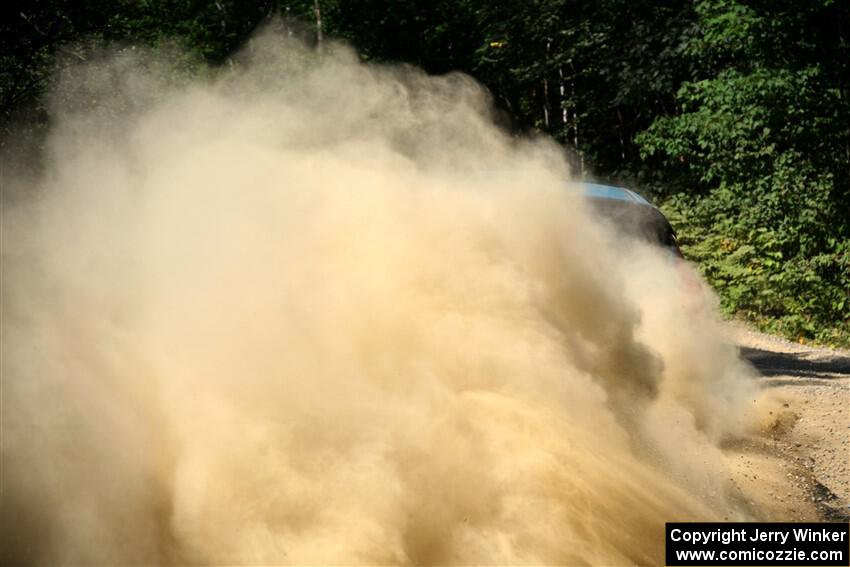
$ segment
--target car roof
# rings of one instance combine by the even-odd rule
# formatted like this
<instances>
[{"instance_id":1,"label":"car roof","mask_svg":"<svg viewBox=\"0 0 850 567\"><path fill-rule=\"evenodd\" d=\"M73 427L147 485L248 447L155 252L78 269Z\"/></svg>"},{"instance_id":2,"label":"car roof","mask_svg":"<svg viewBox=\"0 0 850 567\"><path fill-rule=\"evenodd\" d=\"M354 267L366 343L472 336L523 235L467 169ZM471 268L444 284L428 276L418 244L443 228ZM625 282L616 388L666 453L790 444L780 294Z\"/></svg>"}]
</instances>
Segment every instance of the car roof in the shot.
<instances>
[{"instance_id":1,"label":"car roof","mask_svg":"<svg viewBox=\"0 0 850 567\"><path fill-rule=\"evenodd\" d=\"M591 183L571 182L567 184L571 190L582 192L590 201L595 212L605 219L611 222L624 233L634 235L641 235L649 241L669 246L671 240L675 243L675 235L669 223L662 213L646 199L633 191L620 187Z\"/></svg>"},{"instance_id":2,"label":"car roof","mask_svg":"<svg viewBox=\"0 0 850 567\"><path fill-rule=\"evenodd\" d=\"M629 202L644 205L653 206L650 202L635 192L625 188L601 184L580 182L582 183L570 183L571 186L581 189L586 197L597 199L609 199Z\"/></svg>"}]
</instances>

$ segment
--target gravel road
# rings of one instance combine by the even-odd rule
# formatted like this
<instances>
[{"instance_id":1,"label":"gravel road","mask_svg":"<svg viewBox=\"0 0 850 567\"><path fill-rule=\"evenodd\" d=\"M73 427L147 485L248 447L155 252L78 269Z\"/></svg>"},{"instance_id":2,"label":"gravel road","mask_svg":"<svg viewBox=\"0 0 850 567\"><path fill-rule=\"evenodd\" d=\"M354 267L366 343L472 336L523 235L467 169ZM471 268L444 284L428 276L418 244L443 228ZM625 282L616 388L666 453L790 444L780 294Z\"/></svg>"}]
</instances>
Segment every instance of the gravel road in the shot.
<instances>
[{"instance_id":1,"label":"gravel road","mask_svg":"<svg viewBox=\"0 0 850 567\"><path fill-rule=\"evenodd\" d=\"M764 421L762 435L730 448L727 453L732 461L733 480L740 489L742 497L763 519L777 521L817 520L850 521L850 352L804 346L750 330L740 325L733 325L730 330L732 340L738 344L742 357L751 363L760 374L759 381L770 396L776 399L775 406Z\"/></svg>"}]
</instances>

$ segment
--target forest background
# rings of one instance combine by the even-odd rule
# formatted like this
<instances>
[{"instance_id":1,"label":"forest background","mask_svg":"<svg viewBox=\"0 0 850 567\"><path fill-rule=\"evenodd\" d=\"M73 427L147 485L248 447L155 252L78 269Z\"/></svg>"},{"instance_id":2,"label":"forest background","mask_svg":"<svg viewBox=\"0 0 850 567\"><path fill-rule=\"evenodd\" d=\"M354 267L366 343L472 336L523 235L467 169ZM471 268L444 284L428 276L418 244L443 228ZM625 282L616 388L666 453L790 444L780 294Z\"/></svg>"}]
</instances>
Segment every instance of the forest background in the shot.
<instances>
[{"instance_id":1,"label":"forest background","mask_svg":"<svg viewBox=\"0 0 850 567\"><path fill-rule=\"evenodd\" d=\"M226 65L257 28L270 25L315 45L330 37L350 41L364 60L411 63L435 74L459 71L470 74L489 88L503 125L519 135L545 133L567 147L575 172L586 178L632 187L658 202L676 229L684 252L719 294L724 312L790 338L842 347L850 342L850 0L476 0L114 0L13 2L4 5L0 26L0 141L5 161L37 170L49 117L44 95L55 79L108 46L179 46L185 51L184 72L202 74L209 65Z\"/></svg>"}]
</instances>

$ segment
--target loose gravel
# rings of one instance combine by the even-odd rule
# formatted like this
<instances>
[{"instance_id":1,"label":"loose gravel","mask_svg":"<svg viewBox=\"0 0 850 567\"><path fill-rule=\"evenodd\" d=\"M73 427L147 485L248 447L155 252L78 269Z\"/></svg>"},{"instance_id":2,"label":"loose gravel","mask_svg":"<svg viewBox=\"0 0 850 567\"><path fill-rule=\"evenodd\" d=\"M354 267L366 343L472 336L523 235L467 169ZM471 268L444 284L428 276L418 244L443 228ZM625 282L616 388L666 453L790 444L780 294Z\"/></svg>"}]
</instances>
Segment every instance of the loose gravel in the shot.
<instances>
[{"instance_id":1,"label":"loose gravel","mask_svg":"<svg viewBox=\"0 0 850 567\"><path fill-rule=\"evenodd\" d=\"M850 351L809 347L760 333L738 324L730 326L731 339L738 344L742 357L749 361L761 375L759 379L766 392L780 401L775 417L762 439L743 443L730 457L733 461L736 482L750 504L766 519L778 521L817 520L850 521Z\"/></svg>"}]
</instances>

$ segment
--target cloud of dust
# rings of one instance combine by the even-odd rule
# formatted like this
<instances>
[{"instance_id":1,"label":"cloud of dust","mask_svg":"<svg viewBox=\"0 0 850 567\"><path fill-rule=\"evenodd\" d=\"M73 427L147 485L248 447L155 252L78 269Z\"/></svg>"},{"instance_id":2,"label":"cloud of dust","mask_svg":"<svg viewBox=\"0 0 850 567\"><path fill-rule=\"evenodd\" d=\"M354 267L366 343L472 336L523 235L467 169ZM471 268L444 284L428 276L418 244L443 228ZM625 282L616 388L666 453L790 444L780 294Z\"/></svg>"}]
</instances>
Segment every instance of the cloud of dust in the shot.
<instances>
[{"instance_id":1,"label":"cloud of dust","mask_svg":"<svg viewBox=\"0 0 850 567\"><path fill-rule=\"evenodd\" d=\"M665 255L638 245L626 245L593 220L580 199L563 188L568 175L560 148L546 139L513 139L493 125L489 95L466 75L429 76L412 68L365 65L345 46L328 45L321 54L268 35L255 38L233 68L192 82L151 54L123 52L74 69L56 90L47 170L37 181L4 180L2 325L4 558L24 563L485 564L489 563L614 564L661 562L664 521L748 517L730 495L717 449L719 440L739 432L752 396L746 368L726 344L709 309L694 303Z\"/></svg>"}]
</instances>

